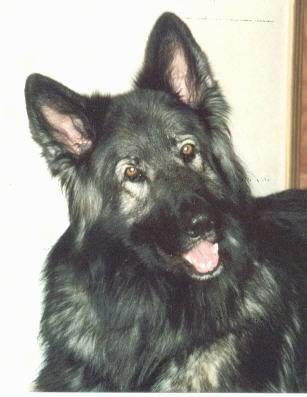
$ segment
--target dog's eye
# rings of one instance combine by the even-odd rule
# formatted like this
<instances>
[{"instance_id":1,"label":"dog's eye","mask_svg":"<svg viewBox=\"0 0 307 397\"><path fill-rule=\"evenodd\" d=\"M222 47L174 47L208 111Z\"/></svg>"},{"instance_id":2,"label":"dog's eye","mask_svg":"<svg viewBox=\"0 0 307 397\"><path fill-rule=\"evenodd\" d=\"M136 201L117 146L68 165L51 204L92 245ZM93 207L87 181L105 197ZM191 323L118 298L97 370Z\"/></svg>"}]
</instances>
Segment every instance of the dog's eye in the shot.
<instances>
[{"instance_id":1,"label":"dog's eye","mask_svg":"<svg viewBox=\"0 0 307 397\"><path fill-rule=\"evenodd\" d=\"M131 181L135 181L139 179L140 179L141 175L142 177L141 171L135 166L131 165L127 167L126 168L124 172L125 178Z\"/></svg>"},{"instance_id":2,"label":"dog's eye","mask_svg":"<svg viewBox=\"0 0 307 397\"><path fill-rule=\"evenodd\" d=\"M180 155L184 162L189 162L193 160L195 156L195 146L191 143L187 143L182 146L180 151Z\"/></svg>"}]
</instances>

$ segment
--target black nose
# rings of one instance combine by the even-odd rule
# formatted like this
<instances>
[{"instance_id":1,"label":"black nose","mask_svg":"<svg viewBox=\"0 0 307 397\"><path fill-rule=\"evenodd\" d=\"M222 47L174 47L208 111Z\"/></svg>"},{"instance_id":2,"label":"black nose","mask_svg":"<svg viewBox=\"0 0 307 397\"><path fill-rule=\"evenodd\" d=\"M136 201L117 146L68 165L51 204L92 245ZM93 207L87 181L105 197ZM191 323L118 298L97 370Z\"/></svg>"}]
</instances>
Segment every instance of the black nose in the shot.
<instances>
[{"instance_id":1,"label":"black nose","mask_svg":"<svg viewBox=\"0 0 307 397\"><path fill-rule=\"evenodd\" d=\"M192 216L189 223L187 230L187 233L192 237L199 237L208 234L214 230L214 221L208 215L204 214L197 214L193 216Z\"/></svg>"},{"instance_id":2,"label":"black nose","mask_svg":"<svg viewBox=\"0 0 307 397\"><path fill-rule=\"evenodd\" d=\"M201 198L197 196L193 196L192 198L186 199L184 201L181 205L181 217L185 231L190 237L201 237L206 235L215 230L215 223L212 214L212 210L209 204Z\"/></svg>"}]
</instances>

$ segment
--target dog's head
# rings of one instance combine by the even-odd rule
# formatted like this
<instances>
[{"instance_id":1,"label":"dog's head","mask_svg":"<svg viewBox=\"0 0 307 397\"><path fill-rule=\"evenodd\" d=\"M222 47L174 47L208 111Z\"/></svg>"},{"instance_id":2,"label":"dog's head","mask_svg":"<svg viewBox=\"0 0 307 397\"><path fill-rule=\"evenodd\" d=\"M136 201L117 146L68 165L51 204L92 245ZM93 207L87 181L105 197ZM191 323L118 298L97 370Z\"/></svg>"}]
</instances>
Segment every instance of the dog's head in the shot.
<instances>
[{"instance_id":1,"label":"dog's head","mask_svg":"<svg viewBox=\"0 0 307 397\"><path fill-rule=\"evenodd\" d=\"M156 247L161 255L170 258L179 258L194 277L204 279L218 272L220 260L218 250L219 241L223 238L220 225L225 224L225 214L241 208L248 199L249 191L244 171L233 151L227 124L228 107L217 83L214 79L206 56L195 41L187 26L175 15L166 13L159 18L148 40L144 63L131 92L114 97L97 95L83 96L46 77L37 74L29 76L26 86L26 100L31 129L34 139L42 146L43 152L53 175L58 175L68 194L71 222L79 232L79 237L94 224L103 223L110 233L127 236L142 244L146 241Z\"/></svg>"}]
</instances>

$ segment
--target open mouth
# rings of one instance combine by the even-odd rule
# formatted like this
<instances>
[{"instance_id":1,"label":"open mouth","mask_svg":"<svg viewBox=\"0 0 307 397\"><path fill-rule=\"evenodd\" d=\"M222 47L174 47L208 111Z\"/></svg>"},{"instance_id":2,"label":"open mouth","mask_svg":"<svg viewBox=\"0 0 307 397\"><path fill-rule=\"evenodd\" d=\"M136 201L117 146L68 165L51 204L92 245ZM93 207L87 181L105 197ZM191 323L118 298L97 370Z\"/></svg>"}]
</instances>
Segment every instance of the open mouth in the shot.
<instances>
[{"instance_id":1,"label":"open mouth","mask_svg":"<svg viewBox=\"0 0 307 397\"><path fill-rule=\"evenodd\" d=\"M214 243L208 240L201 240L190 249L181 255L189 264L193 271L191 276L196 279L203 280L211 278L217 276L221 272L222 268L220 264L219 257L219 247L217 242Z\"/></svg>"}]
</instances>

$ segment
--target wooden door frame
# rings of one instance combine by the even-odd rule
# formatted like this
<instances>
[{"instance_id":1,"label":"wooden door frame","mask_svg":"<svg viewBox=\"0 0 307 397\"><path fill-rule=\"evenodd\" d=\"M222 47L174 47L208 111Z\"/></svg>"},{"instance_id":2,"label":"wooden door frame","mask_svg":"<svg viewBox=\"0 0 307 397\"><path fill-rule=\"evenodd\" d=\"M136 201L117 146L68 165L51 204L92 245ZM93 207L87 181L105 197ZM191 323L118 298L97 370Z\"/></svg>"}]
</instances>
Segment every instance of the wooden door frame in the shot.
<instances>
[{"instance_id":1,"label":"wooden door frame","mask_svg":"<svg viewBox=\"0 0 307 397\"><path fill-rule=\"evenodd\" d=\"M301 161L301 151L303 128L302 118L304 105L307 106L307 102L302 95L303 82L304 76L307 77L307 71L304 70L303 65L304 56L307 57L307 44L304 40L304 23L307 30L307 0L294 0L293 25L293 39L292 46L293 50L292 55L292 86L291 121L290 164L290 168L289 183L290 187L300 187Z\"/></svg>"}]
</instances>

